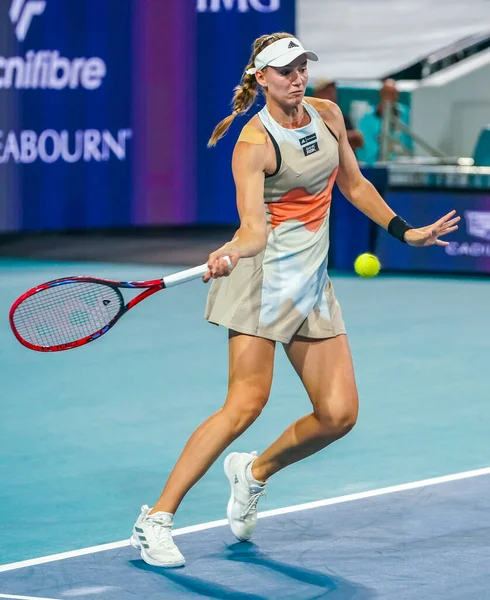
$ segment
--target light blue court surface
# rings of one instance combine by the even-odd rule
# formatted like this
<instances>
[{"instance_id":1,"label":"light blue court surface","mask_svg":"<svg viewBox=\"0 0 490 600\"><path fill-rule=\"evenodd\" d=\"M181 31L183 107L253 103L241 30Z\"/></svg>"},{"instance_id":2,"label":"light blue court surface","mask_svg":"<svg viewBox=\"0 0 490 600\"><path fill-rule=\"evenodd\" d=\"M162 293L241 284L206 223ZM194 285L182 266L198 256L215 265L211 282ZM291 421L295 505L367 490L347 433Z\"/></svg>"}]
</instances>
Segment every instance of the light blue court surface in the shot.
<instances>
[{"instance_id":1,"label":"light blue court surface","mask_svg":"<svg viewBox=\"0 0 490 600\"><path fill-rule=\"evenodd\" d=\"M208 287L197 281L156 294L131 311L102 339L78 350L47 355L26 350L12 337L7 318L9 307L20 293L40 282L67 275L86 274L117 279L145 279L163 276L176 269L127 265L48 263L0 261L0 484L0 565L126 539L142 503L153 504L184 443L197 425L224 402L227 380L227 340L225 330L207 324L202 316ZM0 574L0 593L42 597L157 598L201 597L230 598L437 598L433 592L443 580L449 583L444 598L482 598L478 582L490 589L488 558L488 476L469 479L306 511L301 518L295 514L265 519L254 545L236 545L225 527L180 537L189 566L166 575L147 570L130 548ZM489 466L490 427L488 350L490 337L490 282L482 280L380 277L370 280L332 275L346 320L361 400L360 420L351 434L327 450L281 472L271 482L260 510L270 510ZM309 410L309 402L280 345L271 399L258 422L232 446L232 450L263 450L289 423ZM178 528L224 518L229 489L219 460L185 500L175 520ZM455 581L470 587L458 597ZM110 587L120 585L123 577L126 596ZM467 580L468 573L476 575L474 590ZM253 571L255 584L249 583L245 574ZM74 580L69 565L77 566Z\"/></svg>"}]
</instances>

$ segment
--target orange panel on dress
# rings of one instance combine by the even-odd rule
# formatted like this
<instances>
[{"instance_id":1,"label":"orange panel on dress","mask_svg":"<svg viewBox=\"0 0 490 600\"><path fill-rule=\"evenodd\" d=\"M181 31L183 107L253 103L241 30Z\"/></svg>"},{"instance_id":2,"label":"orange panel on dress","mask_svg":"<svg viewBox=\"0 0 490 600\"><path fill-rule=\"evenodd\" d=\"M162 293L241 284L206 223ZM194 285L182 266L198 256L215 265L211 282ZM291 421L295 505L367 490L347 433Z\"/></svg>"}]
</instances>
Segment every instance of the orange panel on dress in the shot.
<instances>
[{"instance_id":1,"label":"orange panel on dress","mask_svg":"<svg viewBox=\"0 0 490 600\"><path fill-rule=\"evenodd\" d=\"M332 189L337 175L338 167L332 173L325 188L317 194L308 194L305 187L294 188L288 192L277 202L269 203L268 207L271 214L271 227L272 229L289 220L297 220L303 223L308 230L314 232L319 229L325 218L331 203Z\"/></svg>"}]
</instances>

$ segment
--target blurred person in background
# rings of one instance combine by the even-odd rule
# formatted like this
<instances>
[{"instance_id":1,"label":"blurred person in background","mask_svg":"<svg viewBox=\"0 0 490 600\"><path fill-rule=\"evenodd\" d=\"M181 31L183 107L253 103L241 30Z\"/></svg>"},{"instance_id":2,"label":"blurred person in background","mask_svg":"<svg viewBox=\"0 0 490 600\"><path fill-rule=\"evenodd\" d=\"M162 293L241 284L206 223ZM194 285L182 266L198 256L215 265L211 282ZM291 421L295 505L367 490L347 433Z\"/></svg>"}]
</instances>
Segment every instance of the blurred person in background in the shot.
<instances>
[{"instance_id":1,"label":"blurred person in background","mask_svg":"<svg viewBox=\"0 0 490 600\"><path fill-rule=\"evenodd\" d=\"M313 89L313 96L317 98L328 100L338 105L338 101L337 86L335 81L326 79L317 83ZM353 150L355 151L363 147L364 143L363 135L359 130L355 128L349 116L343 113L344 122L346 128L348 141Z\"/></svg>"},{"instance_id":2,"label":"blurred person in background","mask_svg":"<svg viewBox=\"0 0 490 600\"><path fill-rule=\"evenodd\" d=\"M364 139L364 144L357 152L357 157L359 161L372 165L381 159L380 153L381 149L381 137L383 113L387 105L393 105L394 116L401 120L404 124L408 125L409 117L409 111L408 107L399 101L399 93L394 79L387 79L383 82L380 92L380 98L376 107L374 107L361 118L358 123L358 127L362 134ZM395 144L399 143L406 147L411 148L411 138L397 127L393 127L391 133L392 138ZM395 157L396 153L392 153L391 159Z\"/></svg>"}]
</instances>

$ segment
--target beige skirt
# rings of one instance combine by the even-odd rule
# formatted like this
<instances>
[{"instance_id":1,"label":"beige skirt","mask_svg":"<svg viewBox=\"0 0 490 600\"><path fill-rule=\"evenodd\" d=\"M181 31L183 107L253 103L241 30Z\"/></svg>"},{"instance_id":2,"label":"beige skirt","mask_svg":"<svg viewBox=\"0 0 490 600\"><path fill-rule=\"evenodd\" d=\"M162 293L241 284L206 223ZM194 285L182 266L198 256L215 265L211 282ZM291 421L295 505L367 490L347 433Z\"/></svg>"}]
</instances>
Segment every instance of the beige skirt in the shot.
<instances>
[{"instance_id":1,"label":"beige skirt","mask_svg":"<svg viewBox=\"0 0 490 600\"><path fill-rule=\"evenodd\" d=\"M241 259L231 274L213 281L208 296L204 317L212 324L219 325L238 332L288 344L294 336L315 339L322 339L334 337L346 333L345 326L339 304L336 298L330 278L319 295L318 300L307 316L296 309L293 299L283 300L277 311L277 317L271 322L263 322L263 287L262 254L252 258Z\"/></svg>"}]
</instances>

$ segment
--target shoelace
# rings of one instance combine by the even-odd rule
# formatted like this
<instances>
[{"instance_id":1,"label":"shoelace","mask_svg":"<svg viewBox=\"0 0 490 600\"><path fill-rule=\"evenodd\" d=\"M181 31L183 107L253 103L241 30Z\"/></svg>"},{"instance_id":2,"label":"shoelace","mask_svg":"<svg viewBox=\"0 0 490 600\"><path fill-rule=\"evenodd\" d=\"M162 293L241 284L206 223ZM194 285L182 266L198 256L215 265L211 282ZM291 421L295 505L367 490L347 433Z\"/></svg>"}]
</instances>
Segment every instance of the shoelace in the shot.
<instances>
[{"instance_id":1,"label":"shoelace","mask_svg":"<svg viewBox=\"0 0 490 600\"><path fill-rule=\"evenodd\" d=\"M252 513L256 511L257 504L261 496L266 496L266 490L261 490L261 491L253 493L251 495L241 512L241 518L244 519Z\"/></svg>"},{"instance_id":2,"label":"shoelace","mask_svg":"<svg viewBox=\"0 0 490 600\"><path fill-rule=\"evenodd\" d=\"M146 518L146 524L149 524L152 528L153 532L158 543L163 545L165 548L170 549L174 547L175 545L172 538L171 531L171 526L166 520L156 517L151 516Z\"/></svg>"}]
</instances>

